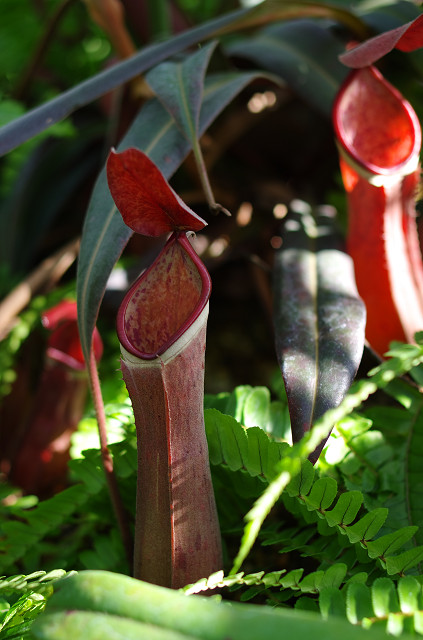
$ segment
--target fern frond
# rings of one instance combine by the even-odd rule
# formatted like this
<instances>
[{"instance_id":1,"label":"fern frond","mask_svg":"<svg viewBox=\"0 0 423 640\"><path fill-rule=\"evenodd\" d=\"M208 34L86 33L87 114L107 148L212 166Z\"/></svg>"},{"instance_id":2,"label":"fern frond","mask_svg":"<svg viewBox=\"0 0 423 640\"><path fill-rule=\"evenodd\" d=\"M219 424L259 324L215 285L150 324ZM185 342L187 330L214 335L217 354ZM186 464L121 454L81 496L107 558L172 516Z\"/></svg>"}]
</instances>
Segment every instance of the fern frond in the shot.
<instances>
[{"instance_id":1,"label":"fern frond","mask_svg":"<svg viewBox=\"0 0 423 640\"><path fill-rule=\"evenodd\" d=\"M43 611L47 600L53 593L53 584L58 580L76 573L58 569L47 573L43 571L38 571L28 575L16 575L0 579L0 637L5 640L20 640L29 629L33 620Z\"/></svg>"},{"instance_id":2,"label":"fern frond","mask_svg":"<svg viewBox=\"0 0 423 640\"><path fill-rule=\"evenodd\" d=\"M399 635L404 632L423 634L423 612L422 585L420 581L411 576L406 576L399 579L397 584L391 579L384 577L376 579L370 587L362 583L350 583L343 592L332 588L320 591L319 604L322 615L326 619L334 614L346 616L350 623L367 629L374 625L381 626L389 633L393 635Z\"/></svg>"},{"instance_id":3,"label":"fern frond","mask_svg":"<svg viewBox=\"0 0 423 640\"><path fill-rule=\"evenodd\" d=\"M283 570L266 573L262 571L251 574L245 574L241 572L227 576L221 571L212 574L209 578L205 578L183 588L182 590L187 596L204 591L227 587L256 586L264 589L275 588L282 590L290 590L301 593L312 593L317 594L329 587L339 588L344 583L344 579L347 572L347 566L343 563L337 563L325 571L317 571L309 573L303 577L304 569L296 569L288 572Z\"/></svg>"},{"instance_id":4,"label":"fern frond","mask_svg":"<svg viewBox=\"0 0 423 640\"><path fill-rule=\"evenodd\" d=\"M286 456L279 464L279 473L271 482L249 512L245 516L246 523L239 551L234 561L232 573L237 572L250 551L270 510L277 501L290 480L299 472L300 467L298 463L308 457L322 441L326 439L337 422L345 417L355 409L379 388L384 388L393 380L409 371L423 362L423 347L420 343L416 345L403 345L399 348L389 353L391 359L383 363L369 373L370 379L359 381L353 384L349 392L339 406L326 412L300 442L292 447L287 451Z\"/></svg>"},{"instance_id":5,"label":"fern frond","mask_svg":"<svg viewBox=\"0 0 423 640\"><path fill-rule=\"evenodd\" d=\"M260 427L244 428L234 417L222 413L216 409L211 408L205 410L205 425L209 450L210 464L215 465L225 465L232 471L246 470L253 477L257 476L269 483L277 474L276 467L290 448L288 444L271 440Z\"/></svg>"},{"instance_id":6,"label":"fern frond","mask_svg":"<svg viewBox=\"0 0 423 640\"><path fill-rule=\"evenodd\" d=\"M68 521L70 516L76 512L90 497L90 491L85 485L74 485L51 498L38 504L31 510L22 509L18 510L11 510L11 515L20 519L10 519L1 523L0 530L0 572L4 573L7 568L13 565L44 538L55 531L62 525Z\"/></svg>"}]
</instances>

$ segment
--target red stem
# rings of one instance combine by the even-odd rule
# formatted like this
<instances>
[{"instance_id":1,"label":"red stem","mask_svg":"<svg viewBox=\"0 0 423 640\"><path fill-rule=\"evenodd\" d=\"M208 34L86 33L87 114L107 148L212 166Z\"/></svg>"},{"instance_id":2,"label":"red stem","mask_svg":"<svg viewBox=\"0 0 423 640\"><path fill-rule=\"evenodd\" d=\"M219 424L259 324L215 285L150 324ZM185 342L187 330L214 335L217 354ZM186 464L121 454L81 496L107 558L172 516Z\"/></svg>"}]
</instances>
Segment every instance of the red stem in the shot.
<instances>
[{"instance_id":1,"label":"red stem","mask_svg":"<svg viewBox=\"0 0 423 640\"><path fill-rule=\"evenodd\" d=\"M129 527L128 517L122 502L116 477L114 470L113 460L107 444L107 433L106 418L95 356L92 348L91 350L88 371L93 401L97 419L100 444L101 457L111 500L124 547L129 566L132 564L132 538Z\"/></svg>"}]
</instances>

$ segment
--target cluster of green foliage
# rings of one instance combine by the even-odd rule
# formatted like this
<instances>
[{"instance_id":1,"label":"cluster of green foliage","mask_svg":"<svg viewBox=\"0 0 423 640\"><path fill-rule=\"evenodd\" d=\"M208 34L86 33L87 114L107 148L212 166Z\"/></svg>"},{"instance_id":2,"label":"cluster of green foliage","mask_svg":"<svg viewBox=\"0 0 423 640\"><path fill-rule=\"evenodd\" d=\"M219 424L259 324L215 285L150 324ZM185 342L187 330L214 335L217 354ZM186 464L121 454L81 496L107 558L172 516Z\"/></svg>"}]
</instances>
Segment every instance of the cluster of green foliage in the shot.
<instances>
[{"instance_id":1,"label":"cluster of green foliage","mask_svg":"<svg viewBox=\"0 0 423 640\"><path fill-rule=\"evenodd\" d=\"M396 346L393 359L377 368L372 377L386 389L378 404L367 402L354 412L347 409L362 402L362 385L355 385L340 409L343 413L316 469L305 459L298 474L294 474L281 495L272 497L275 507L260 529L257 545L246 562L255 572L223 571L184 589L187 594L223 589L230 599L263 603L278 607L319 612L324 620L336 615L362 627L382 626L392 633L422 632L422 511L418 488L422 480L420 460L423 424L421 417L423 399L411 376L395 377L395 373L421 375L419 362L423 362L423 347ZM2 638L21 638L53 592L50 583L70 571L86 568L128 573L124 551L112 517L98 449L89 449L70 463L74 484L50 499L34 504L35 499L22 498L9 505L2 500L0 570L3 575L25 570L2 581ZM282 394L275 399L267 388L242 386L229 393L206 397L206 429L228 570L232 553L241 533L239 523L247 510L256 508L254 519L263 520L262 498L279 477L281 467L294 450L286 441L286 401ZM111 447L126 508L133 514L136 477L136 443L131 408L126 404L108 406L108 420L121 435ZM48 567L48 573L33 570L35 566Z\"/></svg>"}]
</instances>

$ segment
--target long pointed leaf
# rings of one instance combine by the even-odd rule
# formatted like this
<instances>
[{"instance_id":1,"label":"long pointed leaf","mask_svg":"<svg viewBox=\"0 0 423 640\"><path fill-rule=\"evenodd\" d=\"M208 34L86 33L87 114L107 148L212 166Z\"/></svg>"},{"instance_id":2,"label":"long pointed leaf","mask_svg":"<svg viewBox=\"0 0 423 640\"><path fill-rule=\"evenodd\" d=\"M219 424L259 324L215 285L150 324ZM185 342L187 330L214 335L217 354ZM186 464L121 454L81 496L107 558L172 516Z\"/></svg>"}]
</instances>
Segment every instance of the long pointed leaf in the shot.
<instances>
[{"instance_id":1,"label":"long pointed leaf","mask_svg":"<svg viewBox=\"0 0 423 640\"><path fill-rule=\"evenodd\" d=\"M223 16L175 36L165 42L146 47L132 57L90 78L8 124L0 129L0 156L6 153L57 122L65 118L78 108L91 102L108 92L125 83L169 57L218 32L225 27L232 25L250 13L252 9L241 9Z\"/></svg>"},{"instance_id":2,"label":"long pointed leaf","mask_svg":"<svg viewBox=\"0 0 423 640\"><path fill-rule=\"evenodd\" d=\"M365 308L356 291L351 259L338 248L331 231L329 219L322 217L317 224L309 213L294 213L286 219L283 248L275 255L274 316L277 354L286 388L294 442L298 442L311 427L314 421L328 410L339 404L350 387L360 361L364 344ZM312 457L315 461L320 453L317 449Z\"/></svg>"},{"instance_id":3,"label":"long pointed leaf","mask_svg":"<svg viewBox=\"0 0 423 640\"><path fill-rule=\"evenodd\" d=\"M105 170L103 170L96 183L88 209L83 232L78 268L77 288L78 302L78 317L81 342L85 357L89 357L91 339L100 305L109 275L133 232L123 223L121 216L118 212L108 189ZM156 99L145 105L119 146L119 150L134 146L143 150L155 163L167 179L173 174L188 153L191 146L177 128L172 118ZM258 74L250 73L212 76L207 79L200 119L199 132L203 132L237 93L241 91Z\"/></svg>"},{"instance_id":4,"label":"long pointed leaf","mask_svg":"<svg viewBox=\"0 0 423 640\"><path fill-rule=\"evenodd\" d=\"M195 54L187 57L181 62L164 62L147 74L146 79L161 103L172 116L184 136L193 144L198 135L198 129L203 93L205 73L214 49L217 43L213 42L202 48Z\"/></svg>"}]
</instances>

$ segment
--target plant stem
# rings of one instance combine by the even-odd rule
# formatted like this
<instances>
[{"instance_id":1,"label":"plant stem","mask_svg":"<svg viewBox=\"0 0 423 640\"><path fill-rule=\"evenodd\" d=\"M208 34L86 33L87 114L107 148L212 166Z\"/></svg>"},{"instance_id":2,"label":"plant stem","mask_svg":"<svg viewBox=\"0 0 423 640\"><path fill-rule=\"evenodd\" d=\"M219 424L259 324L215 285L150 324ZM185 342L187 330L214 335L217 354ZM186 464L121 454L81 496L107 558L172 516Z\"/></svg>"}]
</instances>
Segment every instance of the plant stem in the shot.
<instances>
[{"instance_id":1,"label":"plant stem","mask_svg":"<svg viewBox=\"0 0 423 640\"><path fill-rule=\"evenodd\" d=\"M19 79L13 92L13 98L17 100L24 99L26 92L31 81L34 77L37 69L41 62L53 38L60 23L67 11L76 0L62 0L55 10L39 42L35 52L32 54L28 65Z\"/></svg>"},{"instance_id":2,"label":"plant stem","mask_svg":"<svg viewBox=\"0 0 423 640\"><path fill-rule=\"evenodd\" d=\"M103 401L97 367L96 361L93 349L91 348L90 360L88 370L92 396L97 419L100 444L101 457L106 477L107 484L111 500L122 539L127 559L130 567L132 566L132 537L130 532L127 514L123 505L114 469L113 460L107 444L107 435L106 420Z\"/></svg>"},{"instance_id":3,"label":"plant stem","mask_svg":"<svg viewBox=\"0 0 423 640\"><path fill-rule=\"evenodd\" d=\"M208 204L211 210L216 213L223 212L226 216L231 216L231 213L221 205L216 202L213 194L204 160L204 159L199 141L195 136L193 144L193 153L197 167L202 187Z\"/></svg>"}]
</instances>

